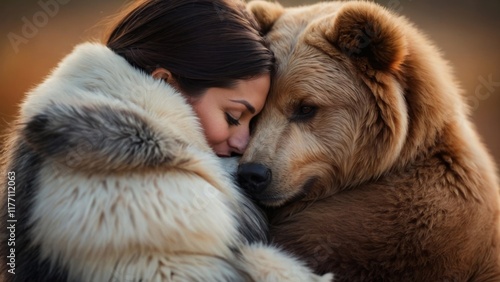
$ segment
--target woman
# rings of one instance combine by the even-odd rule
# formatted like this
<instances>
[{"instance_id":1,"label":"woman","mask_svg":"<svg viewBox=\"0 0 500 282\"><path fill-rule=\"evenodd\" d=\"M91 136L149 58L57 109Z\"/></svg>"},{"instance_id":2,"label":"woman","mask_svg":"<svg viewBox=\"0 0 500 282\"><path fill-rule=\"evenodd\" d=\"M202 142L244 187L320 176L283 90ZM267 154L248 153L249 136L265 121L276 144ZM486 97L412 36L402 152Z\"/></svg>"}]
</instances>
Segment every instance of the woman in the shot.
<instances>
[{"instance_id":1,"label":"woman","mask_svg":"<svg viewBox=\"0 0 500 282\"><path fill-rule=\"evenodd\" d=\"M15 212L4 205L3 231L15 224L15 247L2 242L2 257L8 281L329 281L331 276L318 277L294 258L255 241L262 241L265 233L261 217L233 184L217 157L243 153L248 141L250 120L262 109L269 87L272 58L253 22L239 3L226 0L151 0L138 3L124 12L110 34L106 45L87 43L76 47L44 82L30 92L22 105L19 126L11 135L5 169L10 181L6 183L9 198L15 198Z\"/></svg>"},{"instance_id":2,"label":"woman","mask_svg":"<svg viewBox=\"0 0 500 282\"><path fill-rule=\"evenodd\" d=\"M145 1L132 8L132 12L126 11L107 39L107 46L116 53L122 56L132 65L156 77L164 80L185 95L198 116L209 144L219 156L228 156L232 153L241 154L248 143L249 133L249 122L262 108L268 91L273 57L258 32L253 20L245 13L243 7L237 7L237 2L211 1Z\"/></svg>"}]
</instances>

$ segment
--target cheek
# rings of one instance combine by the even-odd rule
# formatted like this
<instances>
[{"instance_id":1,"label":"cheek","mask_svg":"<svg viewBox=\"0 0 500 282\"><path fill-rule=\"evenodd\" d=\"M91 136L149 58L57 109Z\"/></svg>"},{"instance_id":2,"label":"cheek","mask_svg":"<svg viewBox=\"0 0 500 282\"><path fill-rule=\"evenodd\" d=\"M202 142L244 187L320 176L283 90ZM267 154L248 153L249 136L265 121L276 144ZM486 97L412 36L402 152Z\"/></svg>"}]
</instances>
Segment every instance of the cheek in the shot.
<instances>
[{"instance_id":1,"label":"cheek","mask_svg":"<svg viewBox=\"0 0 500 282\"><path fill-rule=\"evenodd\" d=\"M206 139L210 146L212 147L225 141L229 138L229 132L228 128L227 123L224 117L218 117L213 114L206 114L206 116L200 116L200 121L203 128Z\"/></svg>"}]
</instances>

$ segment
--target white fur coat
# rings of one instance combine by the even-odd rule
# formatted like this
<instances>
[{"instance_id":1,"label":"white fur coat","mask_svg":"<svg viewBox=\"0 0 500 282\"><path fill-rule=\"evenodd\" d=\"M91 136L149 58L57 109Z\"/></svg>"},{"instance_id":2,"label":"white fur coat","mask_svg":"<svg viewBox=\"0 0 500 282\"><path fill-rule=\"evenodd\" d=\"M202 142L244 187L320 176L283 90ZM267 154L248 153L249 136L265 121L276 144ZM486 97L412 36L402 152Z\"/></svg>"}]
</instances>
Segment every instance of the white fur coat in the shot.
<instances>
[{"instance_id":1,"label":"white fur coat","mask_svg":"<svg viewBox=\"0 0 500 282\"><path fill-rule=\"evenodd\" d=\"M206 142L196 116L183 97L164 82L134 68L124 59L103 45L87 43L76 47L44 82L30 92L22 105L19 125L11 135L5 168L16 173L18 181L16 194L18 211L17 279L23 281L261 281L329 281L331 276L316 277L296 259L262 243L251 243L264 238L265 228L259 213L242 195ZM3 249L1 254L4 259L7 251Z\"/></svg>"}]
</instances>

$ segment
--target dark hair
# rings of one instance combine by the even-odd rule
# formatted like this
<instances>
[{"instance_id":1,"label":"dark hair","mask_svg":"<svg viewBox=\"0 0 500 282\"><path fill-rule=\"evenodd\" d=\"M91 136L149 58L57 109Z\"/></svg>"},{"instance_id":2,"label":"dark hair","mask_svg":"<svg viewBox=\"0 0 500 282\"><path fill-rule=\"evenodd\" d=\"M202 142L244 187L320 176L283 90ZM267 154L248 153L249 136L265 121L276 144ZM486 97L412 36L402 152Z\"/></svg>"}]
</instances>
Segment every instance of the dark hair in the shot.
<instances>
[{"instance_id":1,"label":"dark hair","mask_svg":"<svg viewBox=\"0 0 500 282\"><path fill-rule=\"evenodd\" d=\"M237 80L250 78L273 71L274 57L260 33L257 23L250 14L246 12L244 4L237 0L144 0L133 4L118 15L118 22L114 27L107 38L106 45L115 52L123 57L132 65L149 73L160 67L169 70L175 79L180 90L188 95L194 96L202 94L209 87L220 87L225 88L233 86Z\"/></svg>"}]
</instances>

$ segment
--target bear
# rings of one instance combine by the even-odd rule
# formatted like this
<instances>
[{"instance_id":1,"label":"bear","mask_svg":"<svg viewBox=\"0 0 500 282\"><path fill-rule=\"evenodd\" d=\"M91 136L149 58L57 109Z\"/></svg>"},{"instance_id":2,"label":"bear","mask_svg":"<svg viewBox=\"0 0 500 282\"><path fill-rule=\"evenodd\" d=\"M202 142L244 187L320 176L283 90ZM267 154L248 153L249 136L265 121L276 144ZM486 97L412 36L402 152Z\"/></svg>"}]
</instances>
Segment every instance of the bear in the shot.
<instances>
[{"instance_id":1,"label":"bear","mask_svg":"<svg viewBox=\"0 0 500 282\"><path fill-rule=\"evenodd\" d=\"M297 7L285 8L277 3L255 1L249 3L248 9L258 20L276 58L276 69L266 105L254 125L252 137L238 169L238 182L251 196L265 208L268 215L271 241L307 261L308 265L320 273L333 272L337 281L500 281L500 198L496 167L469 118L469 111L449 65L432 42L407 19L375 3L356 1L329 2Z\"/></svg>"}]
</instances>

